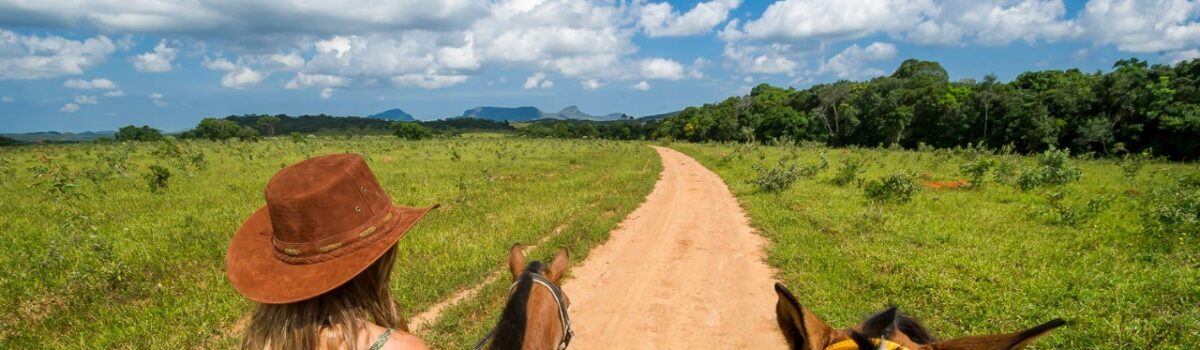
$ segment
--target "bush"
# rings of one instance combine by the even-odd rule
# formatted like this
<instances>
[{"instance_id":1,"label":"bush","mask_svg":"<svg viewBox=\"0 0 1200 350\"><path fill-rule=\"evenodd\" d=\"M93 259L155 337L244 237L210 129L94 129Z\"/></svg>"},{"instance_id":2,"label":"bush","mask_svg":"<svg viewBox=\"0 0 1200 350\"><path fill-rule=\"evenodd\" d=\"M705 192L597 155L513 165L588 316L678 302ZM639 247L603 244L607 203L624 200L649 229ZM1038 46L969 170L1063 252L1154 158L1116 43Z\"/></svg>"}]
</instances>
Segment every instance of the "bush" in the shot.
<instances>
[{"instance_id":1,"label":"bush","mask_svg":"<svg viewBox=\"0 0 1200 350\"><path fill-rule=\"evenodd\" d=\"M858 179L859 174L863 171L864 165L861 160L853 159L847 159L842 162L834 176L831 180L832 183L838 186L844 186Z\"/></svg>"},{"instance_id":2,"label":"bush","mask_svg":"<svg viewBox=\"0 0 1200 350\"><path fill-rule=\"evenodd\" d=\"M794 182L800 178L801 172L795 165L790 163L787 158L781 158L777 166L768 168L757 164L752 166L757 175L754 178L747 181L747 183L754 185L764 192L780 192L791 187Z\"/></svg>"},{"instance_id":3,"label":"bush","mask_svg":"<svg viewBox=\"0 0 1200 350\"><path fill-rule=\"evenodd\" d=\"M120 128L114 136L117 141L156 141L162 139L163 136L160 130L144 125L142 127L138 127L131 125L127 125L127 126Z\"/></svg>"},{"instance_id":4,"label":"bush","mask_svg":"<svg viewBox=\"0 0 1200 350\"><path fill-rule=\"evenodd\" d=\"M1063 225L1076 226L1088 222L1108 208L1111 203L1111 198L1105 196L1101 196L1090 199L1082 206L1078 207L1067 204L1065 200L1067 196L1065 192L1048 192L1045 197L1047 201L1047 209L1039 213L1049 217L1049 223Z\"/></svg>"},{"instance_id":5,"label":"bush","mask_svg":"<svg viewBox=\"0 0 1200 350\"><path fill-rule=\"evenodd\" d=\"M1038 161L1039 167L1035 169L1027 169L1017 178L1017 185L1021 190L1026 191L1039 187L1046 186L1056 186L1079 180L1082 175L1082 171L1077 167L1072 166L1068 164L1070 157L1069 150L1058 150L1051 148L1038 156Z\"/></svg>"},{"instance_id":6,"label":"bush","mask_svg":"<svg viewBox=\"0 0 1200 350\"><path fill-rule=\"evenodd\" d=\"M168 185L168 181L171 176L170 170L165 167L156 164L149 167L150 172L146 174L146 179L151 192L157 192L166 189Z\"/></svg>"},{"instance_id":7,"label":"bush","mask_svg":"<svg viewBox=\"0 0 1200 350\"><path fill-rule=\"evenodd\" d=\"M898 173L867 182L864 188L864 194L868 200L878 203L888 202L905 203L910 201L915 194L920 189L920 185L915 176L904 173Z\"/></svg>"},{"instance_id":8,"label":"bush","mask_svg":"<svg viewBox=\"0 0 1200 350\"><path fill-rule=\"evenodd\" d=\"M960 171L963 175L968 176L969 186L973 188L979 188L984 184L988 171L995 165L995 161L989 159L977 158L960 166Z\"/></svg>"},{"instance_id":9,"label":"bush","mask_svg":"<svg viewBox=\"0 0 1200 350\"><path fill-rule=\"evenodd\" d=\"M1134 180L1140 172L1146 162L1150 161L1154 158L1150 150L1146 150L1137 154L1125 154L1118 163L1126 177L1130 180Z\"/></svg>"},{"instance_id":10,"label":"bush","mask_svg":"<svg viewBox=\"0 0 1200 350\"><path fill-rule=\"evenodd\" d=\"M431 138L433 135L432 131L416 122L393 122L391 126L394 135L401 138L409 140L419 140Z\"/></svg>"},{"instance_id":11,"label":"bush","mask_svg":"<svg viewBox=\"0 0 1200 350\"><path fill-rule=\"evenodd\" d=\"M1143 221L1144 227L1148 232L1166 237L1175 236L1181 238L1200 238L1200 174L1193 174L1177 179L1176 184L1170 187L1153 191L1146 198L1144 204Z\"/></svg>"}]
</instances>

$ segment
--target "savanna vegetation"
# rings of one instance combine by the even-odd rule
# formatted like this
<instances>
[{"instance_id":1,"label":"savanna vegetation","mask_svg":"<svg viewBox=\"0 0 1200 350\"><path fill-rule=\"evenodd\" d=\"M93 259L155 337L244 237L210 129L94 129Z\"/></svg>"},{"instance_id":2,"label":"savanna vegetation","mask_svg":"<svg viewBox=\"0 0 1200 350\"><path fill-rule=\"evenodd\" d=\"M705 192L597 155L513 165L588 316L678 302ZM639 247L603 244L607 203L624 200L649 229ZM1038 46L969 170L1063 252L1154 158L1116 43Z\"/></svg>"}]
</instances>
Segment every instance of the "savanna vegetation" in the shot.
<instances>
[{"instance_id":1,"label":"savanna vegetation","mask_svg":"<svg viewBox=\"0 0 1200 350\"><path fill-rule=\"evenodd\" d=\"M1066 150L1046 150L1031 156L973 148L907 150L851 147L829 148L816 142L772 147L749 143L670 144L695 158L724 178L761 234L770 240L769 261L802 302L833 325L854 324L865 314L893 304L922 319L940 337L1007 332L1061 316L1070 324L1036 343L1037 348L1082 349L1190 349L1200 346L1200 312L1200 200L1200 169L1194 165L1168 162L1145 155L1115 159L1073 159Z\"/></svg>"},{"instance_id":2,"label":"savanna vegetation","mask_svg":"<svg viewBox=\"0 0 1200 350\"><path fill-rule=\"evenodd\" d=\"M401 240L392 286L400 304L410 316L501 269L508 247L514 242L541 243L530 255L543 258L560 246L569 247L580 260L651 190L661 167L653 150L641 144L603 141L553 140L530 141L517 138L473 138L406 141L390 136L348 138L343 137L266 138L256 142L216 142L205 139L96 144L38 145L0 149L0 244L7 252L0 255L0 349L54 348L233 348L250 305L231 288L224 277L224 258L229 239L245 218L263 203L262 190L269 177L285 165L319 154L347 152L364 155L397 204L410 206L443 204ZM491 310L481 310L476 303L503 297L503 286L487 286L478 300L451 309L422 335L435 348L458 348L477 337L476 330L459 324L475 324Z\"/></svg>"}]
</instances>

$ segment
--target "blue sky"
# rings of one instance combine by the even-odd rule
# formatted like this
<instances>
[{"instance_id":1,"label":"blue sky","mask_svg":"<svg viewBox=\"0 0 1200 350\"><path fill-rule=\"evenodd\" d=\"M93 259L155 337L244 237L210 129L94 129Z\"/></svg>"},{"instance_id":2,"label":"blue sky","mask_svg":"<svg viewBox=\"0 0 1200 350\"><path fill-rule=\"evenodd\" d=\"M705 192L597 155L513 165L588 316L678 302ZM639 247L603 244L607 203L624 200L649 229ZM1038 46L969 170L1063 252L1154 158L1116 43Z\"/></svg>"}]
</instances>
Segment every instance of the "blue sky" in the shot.
<instances>
[{"instance_id":1,"label":"blue sky","mask_svg":"<svg viewBox=\"0 0 1200 350\"><path fill-rule=\"evenodd\" d=\"M1102 0L1080 1L1018 0L660 1L546 0L446 1L402 0L379 4L355 0L174 1L74 0L46 1L0 0L0 132L113 130L127 124L148 125L170 131L191 128L200 118L252 113L364 115L399 107L423 120L455 116L474 106L535 106L551 112L573 104L592 114L619 112L640 115L667 112L744 93L757 83L802 87L844 79L861 80L891 72L905 58L940 61L955 78L978 78L993 72L1005 81L1026 70L1062 69L1107 70L1117 58L1136 57L1164 65L1200 56L1200 2L1179 0Z\"/></svg>"}]
</instances>

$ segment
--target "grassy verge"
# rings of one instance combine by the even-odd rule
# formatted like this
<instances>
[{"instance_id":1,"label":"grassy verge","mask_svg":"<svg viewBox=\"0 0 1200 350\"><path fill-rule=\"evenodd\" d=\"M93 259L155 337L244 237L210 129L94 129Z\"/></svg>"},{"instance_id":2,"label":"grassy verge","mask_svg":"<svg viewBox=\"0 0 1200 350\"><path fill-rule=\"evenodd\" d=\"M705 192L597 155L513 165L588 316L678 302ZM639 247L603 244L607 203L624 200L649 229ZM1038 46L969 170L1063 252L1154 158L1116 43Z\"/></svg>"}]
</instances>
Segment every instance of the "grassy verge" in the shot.
<instances>
[{"instance_id":1,"label":"grassy verge","mask_svg":"<svg viewBox=\"0 0 1200 350\"><path fill-rule=\"evenodd\" d=\"M724 178L763 235L773 242L769 249L769 262L780 270L780 278L810 307L834 326L842 327L857 323L864 315L892 304L924 320L927 326L942 339L973 334L1017 331L1060 316L1071 323L1035 344L1036 348L1095 349L1149 348L1182 349L1200 347L1200 258L1194 237L1159 236L1143 230L1148 194L1171 185L1171 175L1197 172L1193 164L1149 163L1135 178L1127 178L1113 161L1070 161L1084 173L1081 181L1024 191L988 176L980 189L922 189L907 203L871 203L864 195L864 183L892 174L907 173L926 181L954 182L965 177L959 170L971 155L1034 169L1033 158L944 151L921 152L868 149L836 149L704 144L672 144L674 148L691 155ZM747 181L758 177L753 165L776 166L782 156L798 167L813 169L811 177L801 176L791 187L779 192L765 192ZM848 159L865 164L846 185L835 185L833 180ZM1100 198L1105 203L1089 215L1086 202ZM1056 211L1049 198L1055 193L1065 193ZM821 153L828 154L829 168L819 168Z\"/></svg>"},{"instance_id":2,"label":"grassy verge","mask_svg":"<svg viewBox=\"0 0 1200 350\"><path fill-rule=\"evenodd\" d=\"M472 284L495 270L512 242L534 242L563 225L567 229L545 246L566 245L582 251L640 202L653 186L659 165L654 150L637 143L504 139L461 139L408 142L389 137L343 138L317 137L298 143L282 138L253 143L201 141L128 145L60 145L0 149L0 245L5 251L0 262L0 348L220 348L235 345L234 324L251 306L227 285L223 272L224 253L231 235L248 214L263 204L261 189L275 170L309 156L343 151L363 154L395 201L401 205L444 204L401 241L393 287L402 306L412 314ZM164 187L153 190L152 164L170 171ZM453 330L439 332L433 339L457 339Z\"/></svg>"}]
</instances>

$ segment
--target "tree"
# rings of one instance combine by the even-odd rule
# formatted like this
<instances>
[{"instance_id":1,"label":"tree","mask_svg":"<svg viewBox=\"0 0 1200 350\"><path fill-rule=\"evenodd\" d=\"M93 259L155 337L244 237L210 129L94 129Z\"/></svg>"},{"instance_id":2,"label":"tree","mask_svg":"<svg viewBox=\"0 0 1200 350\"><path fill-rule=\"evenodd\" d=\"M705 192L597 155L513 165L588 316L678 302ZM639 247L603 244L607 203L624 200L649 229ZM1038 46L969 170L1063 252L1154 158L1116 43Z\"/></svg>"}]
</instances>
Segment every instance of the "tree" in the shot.
<instances>
[{"instance_id":1,"label":"tree","mask_svg":"<svg viewBox=\"0 0 1200 350\"><path fill-rule=\"evenodd\" d=\"M274 135L276 125L282 120L278 117L272 116L264 116L259 118L256 122L257 126L261 128L269 135Z\"/></svg>"},{"instance_id":2,"label":"tree","mask_svg":"<svg viewBox=\"0 0 1200 350\"><path fill-rule=\"evenodd\" d=\"M398 137L409 140L418 140L431 138L433 134L429 129L416 122L401 122L397 121L392 123L393 134Z\"/></svg>"},{"instance_id":3,"label":"tree","mask_svg":"<svg viewBox=\"0 0 1200 350\"><path fill-rule=\"evenodd\" d=\"M196 137L203 138L207 138L211 140L225 140L235 137L243 137L250 136L246 129L236 122L227 119L203 118L194 130ZM257 133L251 128L249 132Z\"/></svg>"},{"instance_id":4,"label":"tree","mask_svg":"<svg viewBox=\"0 0 1200 350\"><path fill-rule=\"evenodd\" d=\"M114 137L117 141L156 141L163 138L162 132L157 129L144 125L142 127L138 127L131 125L127 125L127 126L120 128Z\"/></svg>"}]
</instances>

